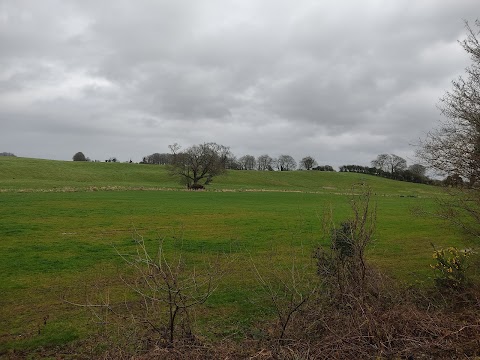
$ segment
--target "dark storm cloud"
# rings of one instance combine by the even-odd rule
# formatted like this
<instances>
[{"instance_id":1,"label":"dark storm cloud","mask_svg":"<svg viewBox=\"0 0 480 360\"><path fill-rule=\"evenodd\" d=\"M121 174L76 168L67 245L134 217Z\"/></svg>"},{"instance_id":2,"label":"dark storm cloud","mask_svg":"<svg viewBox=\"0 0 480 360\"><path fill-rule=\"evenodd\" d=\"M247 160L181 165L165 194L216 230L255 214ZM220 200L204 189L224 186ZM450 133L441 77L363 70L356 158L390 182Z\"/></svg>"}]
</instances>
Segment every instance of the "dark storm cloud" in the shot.
<instances>
[{"instance_id":1,"label":"dark storm cloud","mask_svg":"<svg viewBox=\"0 0 480 360\"><path fill-rule=\"evenodd\" d=\"M341 1L331 2L257 1L125 1L39 1L7 0L0 4L0 121L3 129L0 140L3 150L22 155L68 159L79 149L92 158L116 156L124 160L138 160L148 153L168 151L167 145L177 141L185 146L206 141L214 141L231 146L236 155L269 153L274 156L287 152L298 158L308 154L335 165L355 162L367 165L378 153L392 152L411 157L411 144L434 126L440 115L435 106L453 78L461 74L469 60L456 42L464 36L463 19L473 21L479 9L477 0L417 1Z\"/></svg>"}]
</instances>

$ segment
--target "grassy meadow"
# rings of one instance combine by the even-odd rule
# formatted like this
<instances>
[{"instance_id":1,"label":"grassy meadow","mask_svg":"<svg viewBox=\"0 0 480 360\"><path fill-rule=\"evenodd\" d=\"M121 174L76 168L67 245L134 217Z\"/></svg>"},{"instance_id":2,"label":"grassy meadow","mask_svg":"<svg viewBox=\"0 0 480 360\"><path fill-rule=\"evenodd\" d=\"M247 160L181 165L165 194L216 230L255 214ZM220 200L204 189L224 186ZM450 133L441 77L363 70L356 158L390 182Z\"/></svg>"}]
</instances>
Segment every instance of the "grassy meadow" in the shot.
<instances>
[{"instance_id":1,"label":"grassy meadow","mask_svg":"<svg viewBox=\"0 0 480 360\"><path fill-rule=\"evenodd\" d=\"M86 310L67 304L62 298L85 303L86 295L96 291L95 286L114 288L121 300L121 283L119 275L126 267L114 249L127 253L135 252L134 230L143 236L149 249L154 250L160 239L165 239L165 251L181 249L191 264L219 254L226 254L228 268L216 291L198 316L198 326L205 337L224 336L248 329L261 317L269 316L256 305L258 283L252 269L253 262L261 272L273 267L290 265L294 257L300 261L311 262L312 249L327 242L322 234L322 218L325 213L332 211L337 222L349 216L350 187L362 181L372 187L377 208L377 229L375 240L368 250L368 260L401 282L431 285L432 242L439 247L447 246L470 247L471 242L434 219L413 214L412 209L419 207L429 210L435 206L435 197L442 196L441 189L430 186L400 182L359 174L297 171L285 172L230 171L225 175L216 178L206 191L186 191L171 178L164 167L134 164L65 162L34 159L0 158L0 354L17 349L29 350L47 346L60 345L86 336L92 329L90 318Z\"/></svg>"}]
</instances>

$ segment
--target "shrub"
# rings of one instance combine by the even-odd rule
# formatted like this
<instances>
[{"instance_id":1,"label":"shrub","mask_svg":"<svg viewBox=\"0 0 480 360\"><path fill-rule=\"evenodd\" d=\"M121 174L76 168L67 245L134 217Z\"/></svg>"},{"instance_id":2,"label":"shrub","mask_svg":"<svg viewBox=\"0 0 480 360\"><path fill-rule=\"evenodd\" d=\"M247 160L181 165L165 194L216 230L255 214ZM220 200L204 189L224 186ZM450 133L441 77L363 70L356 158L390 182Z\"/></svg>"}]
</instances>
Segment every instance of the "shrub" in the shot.
<instances>
[{"instance_id":1,"label":"shrub","mask_svg":"<svg viewBox=\"0 0 480 360\"><path fill-rule=\"evenodd\" d=\"M135 231L133 237L137 248L131 253L121 253L116 249L118 255L124 262L125 267L121 272L120 278L124 286L123 302L111 294L111 288L86 297L86 303L78 303L65 300L69 304L90 309L94 319L99 322L105 335L105 341L120 344L124 351L143 351L154 346L173 346L177 342L192 342L196 339L193 333L194 317L192 312L204 304L216 289L220 278L223 274L220 267L221 256L189 265L182 249L183 239L179 242L175 237L171 239L159 239L158 247L152 255L148 250L143 237ZM170 242L171 253L167 254L164 248L166 242Z\"/></svg>"},{"instance_id":2,"label":"shrub","mask_svg":"<svg viewBox=\"0 0 480 360\"><path fill-rule=\"evenodd\" d=\"M431 265L435 272L435 285L441 290L445 290L449 289L454 290L462 290L466 288L468 284L468 280L466 275L467 263L467 258L471 255L471 251L467 249L463 250L460 250L454 247L447 248L438 250L434 248L433 258L435 259L435 264Z\"/></svg>"},{"instance_id":3,"label":"shrub","mask_svg":"<svg viewBox=\"0 0 480 360\"><path fill-rule=\"evenodd\" d=\"M354 254L354 239L352 239L352 231L353 233L352 225L353 225L351 221L342 222L339 228L333 228L331 236L332 248L338 251L339 257L344 260L347 257L352 257Z\"/></svg>"},{"instance_id":4,"label":"shrub","mask_svg":"<svg viewBox=\"0 0 480 360\"><path fill-rule=\"evenodd\" d=\"M77 152L73 157L73 161L87 161L87 159L83 153L81 152Z\"/></svg>"},{"instance_id":5,"label":"shrub","mask_svg":"<svg viewBox=\"0 0 480 360\"><path fill-rule=\"evenodd\" d=\"M286 268L282 267L272 254L267 257L270 259L269 266L261 273L255 263L252 262L252 267L262 290L269 300L272 309L276 315L277 319L277 330L273 338L278 339L280 344L284 343L286 339L287 329L292 321L305 306L310 299L315 297L317 288L317 283L314 279L315 275L310 262L298 261L296 252L292 251L289 255L291 256L291 265Z\"/></svg>"},{"instance_id":6,"label":"shrub","mask_svg":"<svg viewBox=\"0 0 480 360\"><path fill-rule=\"evenodd\" d=\"M331 219L327 219L328 229L324 232L328 234L331 246L329 251L319 247L313 255L317 261L317 272L321 277L322 282L332 291L338 296L342 296L353 293L358 294L363 296L367 285L367 266L365 260L365 250L367 246L372 240L375 229L376 221L376 206L371 203L372 191L368 186L361 184L352 187L352 197L351 202L352 214L350 218L342 223L339 227L334 225Z\"/></svg>"}]
</instances>

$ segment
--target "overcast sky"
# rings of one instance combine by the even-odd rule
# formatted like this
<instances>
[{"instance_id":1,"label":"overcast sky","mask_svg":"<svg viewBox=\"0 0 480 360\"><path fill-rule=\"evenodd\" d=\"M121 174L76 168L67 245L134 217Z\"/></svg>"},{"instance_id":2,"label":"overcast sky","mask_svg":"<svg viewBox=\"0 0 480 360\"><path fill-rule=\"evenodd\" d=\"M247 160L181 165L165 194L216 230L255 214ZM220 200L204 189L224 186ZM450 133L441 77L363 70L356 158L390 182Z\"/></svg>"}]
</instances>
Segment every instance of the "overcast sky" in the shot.
<instances>
[{"instance_id":1,"label":"overcast sky","mask_svg":"<svg viewBox=\"0 0 480 360\"><path fill-rule=\"evenodd\" d=\"M234 155L291 154L296 160L310 154L321 164L337 166L348 163L367 165L380 153L395 153L413 162L414 143L442 119L437 106L439 98L450 88L450 82L463 73L470 60L456 41L465 38L464 20L471 22L480 17L480 2L476 0L341 0L333 1L267 0L144 0L140 1L108 0L0 0L0 151L12 152L18 156L68 160L79 150L92 159L103 160L114 156L123 161L140 161L143 156L157 152L169 152L168 145L177 142L184 148L197 143L216 142L230 147Z\"/></svg>"}]
</instances>

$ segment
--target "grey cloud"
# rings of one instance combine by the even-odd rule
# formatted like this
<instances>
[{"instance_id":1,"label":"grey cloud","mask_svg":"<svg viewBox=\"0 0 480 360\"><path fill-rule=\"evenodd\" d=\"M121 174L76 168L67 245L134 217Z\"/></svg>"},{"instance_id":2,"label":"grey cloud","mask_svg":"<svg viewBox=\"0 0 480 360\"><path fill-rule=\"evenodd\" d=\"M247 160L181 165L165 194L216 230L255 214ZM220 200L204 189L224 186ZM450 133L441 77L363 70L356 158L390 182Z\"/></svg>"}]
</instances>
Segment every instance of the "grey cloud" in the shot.
<instances>
[{"instance_id":1,"label":"grey cloud","mask_svg":"<svg viewBox=\"0 0 480 360\"><path fill-rule=\"evenodd\" d=\"M58 152L55 158L64 158L75 147L89 155L88 147L101 156L139 159L148 153L167 150L168 143L178 142L186 146L203 141L216 141L232 147L239 154L290 153L298 159L307 154L332 160L331 165L353 162L367 164L378 153L395 151L402 155L412 154L410 143L434 125L439 116L435 106L453 78L461 74L468 61L456 41L464 36L463 19L469 20L478 10L477 0L409 1L382 3L377 1L297 2L288 0L274 1L146 1L139 3L124 0L114 1L6 0L0 7L0 121L10 134L0 133L0 143L10 148L1 149L33 156ZM22 135L26 128L29 133L29 144L11 139ZM44 140L35 141L35 133Z\"/></svg>"}]
</instances>

